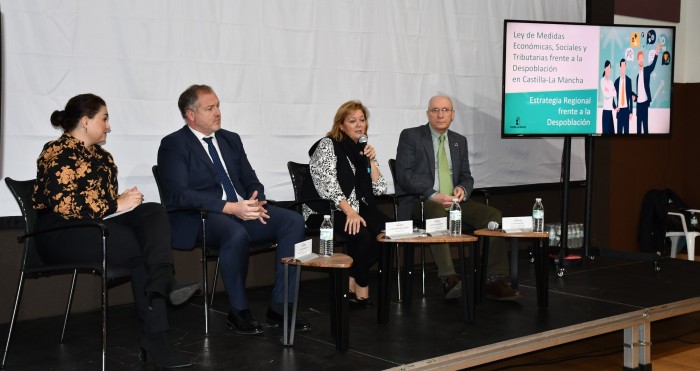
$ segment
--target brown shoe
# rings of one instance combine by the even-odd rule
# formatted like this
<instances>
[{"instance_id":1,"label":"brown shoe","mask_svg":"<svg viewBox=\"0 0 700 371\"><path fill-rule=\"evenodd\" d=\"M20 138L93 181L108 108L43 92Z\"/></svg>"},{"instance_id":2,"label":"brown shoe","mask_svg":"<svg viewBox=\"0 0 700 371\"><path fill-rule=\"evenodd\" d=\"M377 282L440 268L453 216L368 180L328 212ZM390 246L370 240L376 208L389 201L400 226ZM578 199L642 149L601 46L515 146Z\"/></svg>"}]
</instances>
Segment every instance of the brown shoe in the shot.
<instances>
[{"instance_id":1,"label":"brown shoe","mask_svg":"<svg viewBox=\"0 0 700 371\"><path fill-rule=\"evenodd\" d=\"M445 299L453 299L461 297L462 284L461 280L459 276L455 274L447 276L440 277L441 281L445 294Z\"/></svg>"},{"instance_id":2,"label":"brown shoe","mask_svg":"<svg viewBox=\"0 0 700 371\"><path fill-rule=\"evenodd\" d=\"M510 284L507 280L503 278L499 278L486 284L485 293L486 291L486 298L496 300L516 300L521 298L523 296L519 291L511 289Z\"/></svg>"}]
</instances>

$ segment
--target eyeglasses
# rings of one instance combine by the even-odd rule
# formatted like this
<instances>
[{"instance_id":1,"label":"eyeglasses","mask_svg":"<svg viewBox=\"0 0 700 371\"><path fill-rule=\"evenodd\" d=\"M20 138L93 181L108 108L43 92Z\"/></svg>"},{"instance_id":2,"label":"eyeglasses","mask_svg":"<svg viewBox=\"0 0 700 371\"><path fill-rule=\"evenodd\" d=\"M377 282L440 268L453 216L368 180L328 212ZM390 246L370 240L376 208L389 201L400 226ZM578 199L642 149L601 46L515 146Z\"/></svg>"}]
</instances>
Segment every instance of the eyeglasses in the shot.
<instances>
[{"instance_id":1,"label":"eyeglasses","mask_svg":"<svg viewBox=\"0 0 700 371\"><path fill-rule=\"evenodd\" d=\"M445 108L434 108L428 109L429 114L430 113L437 114L440 112L446 114L453 111L453 109L444 107Z\"/></svg>"}]
</instances>

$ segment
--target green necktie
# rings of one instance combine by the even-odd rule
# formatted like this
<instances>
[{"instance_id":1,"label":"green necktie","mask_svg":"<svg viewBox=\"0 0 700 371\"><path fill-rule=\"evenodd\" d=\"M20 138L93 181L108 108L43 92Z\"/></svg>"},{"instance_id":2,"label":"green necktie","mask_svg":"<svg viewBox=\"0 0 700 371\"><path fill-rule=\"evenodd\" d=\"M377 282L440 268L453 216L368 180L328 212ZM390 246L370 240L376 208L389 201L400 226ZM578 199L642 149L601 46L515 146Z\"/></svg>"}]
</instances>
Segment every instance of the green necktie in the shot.
<instances>
[{"instance_id":1,"label":"green necktie","mask_svg":"<svg viewBox=\"0 0 700 371\"><path fill-rule=\"evenodd\" d=\"M444 148L445 137L442 133L439 138L438 159L438 167L439 189L439 193L443 194L452 195L453 193L453 185L446 154L445 147Z\"/></svg>"}]
</instances>

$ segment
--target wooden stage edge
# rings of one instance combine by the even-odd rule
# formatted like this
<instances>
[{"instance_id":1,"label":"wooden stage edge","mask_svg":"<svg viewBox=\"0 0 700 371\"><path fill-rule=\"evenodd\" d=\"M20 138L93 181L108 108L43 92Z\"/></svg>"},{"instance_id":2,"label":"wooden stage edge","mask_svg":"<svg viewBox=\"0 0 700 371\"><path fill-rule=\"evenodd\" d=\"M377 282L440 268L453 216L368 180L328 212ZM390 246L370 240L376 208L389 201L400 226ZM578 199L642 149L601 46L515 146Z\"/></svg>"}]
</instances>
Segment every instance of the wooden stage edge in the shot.
<instances>
[{"instance_id":1,"label":"wooden stage edge","mask_svg":"<svg viewBox=\"0 0 700 371\"><path fill-rule=\"evenodd\" d=\"M391 370L404 370L408 371L419 370L457 370L477 366L511 357L516 356L615 331L623 330L627 333L634 333L643 337L649 337L652 322L655 321L700 311L700 297L694 298L634 311L627 313L587 322L513 339L428 359L392 368ZM650 346L645 347L644 338L640 345L639 338L634 338L631 346L623 344L626 348L634 351L633 367L637 367L636 359L645 360L649 362ZM630 362L626 353L624 363ZM625 342L631 340L626 337Z\"/></svg>"}]
</instances>

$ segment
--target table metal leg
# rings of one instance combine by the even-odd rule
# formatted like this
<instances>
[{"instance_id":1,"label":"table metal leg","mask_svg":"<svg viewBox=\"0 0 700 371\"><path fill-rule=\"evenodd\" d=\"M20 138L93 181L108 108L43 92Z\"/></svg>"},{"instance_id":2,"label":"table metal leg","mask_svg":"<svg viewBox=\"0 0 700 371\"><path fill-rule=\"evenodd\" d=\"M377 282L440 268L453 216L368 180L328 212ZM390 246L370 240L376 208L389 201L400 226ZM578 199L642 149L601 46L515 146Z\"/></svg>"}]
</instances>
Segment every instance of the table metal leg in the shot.
<instances>
[{"instance_id":1,"label":"table metal leg","mask_svg":"<svg viewBox=\"0 0 700 371\"><path fill-rule=\"evenodd\" d=\"M348 300L347 296L348 288L348 270L343 268L338 268L331 271L329 279L330 283L331 311L331 323L332 335L335 339L336 345L336 350L340 352L346 352L349 347L349 333L348 310Z\"/></svg>"},{"instance_id":2,"label":"table metal leg","mask_svg":"<svg viewBox=\"0 0 700 371\"><path fill-rule=\"evenodd\" d=\"M518 290L518 238L510 238L511 246L510 268L511 288L514 290Z\"/></svg>"},{"instance_id":3,"label":"table metal leg","mask_svg":"<svg viewBox=\"0 0 700 371\"><path fill-rule=\"evenodd\" d=\"M284 316L283 325L283 345L289 345L288 330L288 325L287 327L288 319L288 275L289 265L285 263L284 266L284 287L283 291L284 301L283 318Z\"/></svg>"},{"instance_id":4,"label":"table metal leg","mask_svg":"<svg viewBox=\"0 0 700 371\"><path fill-rule=\"evenodd\" d=\"M283 345L288 346L292 346L294 342L294 337L296 321L296 317L299 294L299 288L301 271L301 267L296 267L295 286L296 299L294 300L291 318L291 326L288 326L289 320L288 306L289 302L288 297L288 290L289 292L288 284L289 264L284 264L285 269L284 290L284 307L283 314L284 312L283 329Z\"/></svg>"},{"instance_id":5,"label":"table metal leg","mask_svg":"<svg viewBox=\"0 0 700 371\"><path fill-rule=\"evenodd\" d=\"M535 243L535 268L536 286L538 307L543 308L548 308L548 266L546 253L548 249L544 243L548 243L548 239L539 239Z\"/></svg>"},{"instance_id":6,"label":"table metal leg","mask_svg":"<svg viewBox=\"0 0 700 371\"><path fill-rule=\"evenodd\" d=\"M387 323L389 316L389 310L390 290L389 292L391 270L392 254L392 244L387 243L383 243L381 247L381 251L379 264L378 281L378 294L377 317L377 323Z\"/></svg>"},{"instance_id":7,"label":"table metal leg","mask_svg":"<svg viewBox=\"0 0 700 371\"><path fill-rule=\"evenodd\" d=\"M402 304L404 308L410 309L412 304L413 283L412 274L413 273L414 253L415 249L413 245L409 245L404 247L404 269L403 280L404 284L403 286L404 292Z\"/></svg>"},{"instance_id":8,"label":"table metal leg","mask_svg":"<svg viewBox=\"0 0 700 371\"><path fill-rule=\"evenodd\" d=\"M402 297L401 286L401 266L399 248L400 248L398 243L395 243L395 252L394 250L395 255L395 259L392 259L392 262L395 262L396 266L397 291L397 301L401 303Z\"/></svg>"},{"instance_id":9,"label":"table metal leg","mask_svg":"<svg viewBox=\"0 0 700 371\"><path fill-rule=\"evenodd\" d=\"M466 323L474 323L474 312L475 296L476 292L474 291L477 274L477 251L475 243L471 242L469 265L467 268L465 261L465 253L464 244L460 243L459 248L460 262L462 274L462 292L464 303L464 318Z\"/></svg>"},{"instance_id":10,"label":"table metal leg","mask_svg":"<svg viewBox=\"0 0 700 371\"><path fill-rule=\"evenodd\" d=\"M481 255L481 262L479 270L479 274L476 279L477 285L478 290L476 296L478 302L480 303L483 299L485 295L485 288L487 277L487 271L489 251L489 237L480 237L481 244L482 248Z\"/></svg>"},{"instance_id":11,"label":"table metal leg","mask_svg":"<svg viewBox=\"0 0 700 371\"><path fill-rule=\"evenodd\" d=\"M290 334L290 338L289 345L293 345L294 341L295 330L297 314L298 303L299 295L299 291L301 272L301 266L296 266L296 270L295 289L296 297L293 304L293 308L291 321ZM286 329L287 325L286 320L284 324ZM287 293L284 294L287 295ZM287 296L284 297L287 298Z\"/></svg>"}]
</instances>

